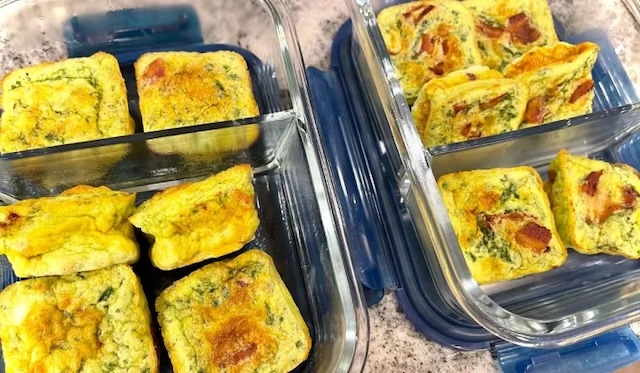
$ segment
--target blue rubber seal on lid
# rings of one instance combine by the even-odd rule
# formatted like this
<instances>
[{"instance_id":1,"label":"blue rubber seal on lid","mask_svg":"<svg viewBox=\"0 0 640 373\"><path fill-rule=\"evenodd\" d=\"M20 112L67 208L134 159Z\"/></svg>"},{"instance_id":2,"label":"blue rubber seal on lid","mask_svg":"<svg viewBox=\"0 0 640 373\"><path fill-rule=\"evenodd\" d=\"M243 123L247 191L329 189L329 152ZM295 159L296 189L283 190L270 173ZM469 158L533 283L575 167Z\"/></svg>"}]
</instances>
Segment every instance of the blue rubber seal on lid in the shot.
<instances>
[{"instance_id":1,"label":"blue rubber seal on lid","mask_svg":"<svg viewBox=\"0 0 640 373\"><path fill-rule=\"evenodd\" d=\"M612 373L621 368L640 360L640 340L629 327L598 336L590 340L560 350L544 350L519 347L511 344L495 349L496 358L504 373L559 373L564 372L579 373Z\"/></svg>"},{"instance_id":2,"label":"blue rubber seal on lid","mask_svg":"<svg viewBox=\"0 0 640 373\"><path fill-rule=\"evenodd\" d=\"M184 5L176 6L152 7L126 9L104 13L99 13L72 17L63 25L63 34L69 57L76 57L87 56L100 51L116 54L147 49L151 46L184 46L203 43L199 19L193 7Z\"/></svg>"}]
</instances>

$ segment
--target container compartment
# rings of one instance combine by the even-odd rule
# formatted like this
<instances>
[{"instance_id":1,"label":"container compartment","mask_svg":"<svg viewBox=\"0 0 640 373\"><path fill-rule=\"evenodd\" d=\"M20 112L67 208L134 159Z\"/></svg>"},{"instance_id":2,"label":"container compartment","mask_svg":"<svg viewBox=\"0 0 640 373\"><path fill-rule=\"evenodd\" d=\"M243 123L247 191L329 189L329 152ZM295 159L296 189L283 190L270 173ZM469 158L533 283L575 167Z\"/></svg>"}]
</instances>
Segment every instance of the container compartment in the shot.
<instances>
[{"instance_id":1,"label":"container compartment","mask_svg":"<svg viewBox=\"0 0 640 373\"><path fill-rule=\"evenodd\" d=\"M127 83L132 114L136 114L137 98L130 65L142 53L153 50L235 50L242 54L248 62L261 115L254 118L180 128L0 155L0 197L5 204L21 199L55 195L69 187L80 184L103 185L115 189L138 193L138 204L160 190L189 181L199 180L234 165L248 162L252 166L260 224L255 239L244 248L257 247L270 253L312 332L313 348L308 360L296 372L334 372L361 371L368 346L368 321L360 289L355 278L343 229L344 224L325 157L309 102L305 72L297 40L285 3L280 0L261 0L190 2L151 1L135 2L135 9L125 9L132 4L127 1L103 2L53 1L8 1L0 4L0 38L7 52L1 62L3 72L25 65L72 56L82 56L101 50L113 53L119 61ZM134 267L142 282L151 307L157 295L173 281L211 261L164 273L152 267L147 256L145 241L141 237L141 259ZM2 288L17 280L5 258L0 263ZM164 347L159 343L163 373L172 371ZM37 32L25 32L21 24L39 25Z\"/></svg>"},{"instance_id":2,"label":"container compartment","mask_svg":"<svg viewBox=\"0 0 640 373\"><path fill-rule=\"evenodd\" d=\"M387 221L382 224L394 243L387 246L401 287L397 293L400 302L405 305L410 319L424 331L432 332L439 341L464 349L486 348L503 340L525 346L549 348L573 344L640 318L640 296L632 274L638 268L636 262L601 256L587 257L572 253L564 266L551 272L491 286L478 286L469 273L436 185L436 176L459 170L528 164L545 173L548 163L562 147L574 153L603 159L623 161L638 168L636 131L640 123L638 100L634 87L638 87L637 62L627 56L620 58L614 52L631 45L639 33L632 16L626 13L615 20L615 26L628 31L624 36L610 23L597 21L611 15L613 8L624 9L621 1L601 5L599 1L570 8L568 2L551 0L550 5L556 19L556 27L561 38L573 43L588 40L598 43L602 49L593 75L597 83L593 114L514 132L426 150L422 145L375 19L380 9L402 2L364 1L349 2L353 23L353 36L350 47L342 47L350 41L342 41L341 48L348 49L351 57L338 63L342 68L352 63L369 121L359 127L371 126L368 130L376 140L367 142L372 149L363 150L368 157L379 157L383 176L373 181L377 187L388 189L387 202L376 206ZM395 185L389 186L384 179L395 178ZM428 325L434 317L444 321ZM455 331L448 331L447 326L455 325Z\"/></svg>"}]
</instances>

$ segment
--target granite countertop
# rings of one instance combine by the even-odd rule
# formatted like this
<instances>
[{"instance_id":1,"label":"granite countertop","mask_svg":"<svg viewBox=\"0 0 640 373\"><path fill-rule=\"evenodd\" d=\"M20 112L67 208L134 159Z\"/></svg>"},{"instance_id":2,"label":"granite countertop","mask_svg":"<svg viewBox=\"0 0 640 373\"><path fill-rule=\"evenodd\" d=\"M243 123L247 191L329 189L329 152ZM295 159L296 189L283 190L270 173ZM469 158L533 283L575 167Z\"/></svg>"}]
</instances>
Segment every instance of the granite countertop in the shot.
<instances>
[{"instance_id":1,"label":"granite countertop","mask_svg":"<svg viewBox=\"0 0 640 373\"><path fill-rule=\"evenodd\" d=\"M369 309L370 327L370 343L365 372L421 372L462 373L466 372L483 373L498 372L489 351L471 352L463 352L447 348L430 341L414 329L405 316L392 293L388 293L379 304ZM635 42L637 37L630 37L629 29L637 36L640 29L619 0L600 0L598 6L574 5L574 0L549 0L554 14L563 24L570 25L566 31L574 34L587 30L591 24L607 24L615 30L626 30L612 33L612 42L635 86L636 91L640 91L640 60L633 58L640 53L640 48ZM295 18L303 55L307 66L328 67L329 53L333 37L338 29L349 17L344 0L289 0ZM634 325L634 330L638 329L638 325Z\"/></svg>"}]
</instances>

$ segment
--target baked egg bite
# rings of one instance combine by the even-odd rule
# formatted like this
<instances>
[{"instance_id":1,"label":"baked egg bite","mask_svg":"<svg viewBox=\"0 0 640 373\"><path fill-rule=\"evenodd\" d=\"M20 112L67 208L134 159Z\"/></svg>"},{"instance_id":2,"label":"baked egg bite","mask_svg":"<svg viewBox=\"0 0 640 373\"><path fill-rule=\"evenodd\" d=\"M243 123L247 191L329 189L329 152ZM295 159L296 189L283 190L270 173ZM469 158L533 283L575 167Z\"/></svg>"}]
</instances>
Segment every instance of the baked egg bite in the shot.
<instances>
[{"instance_id":1,"label":"baked egg bite","mask_svg":"<svg viewBox=\"0 0 640 373\"><path fill-rule=\"evenodd\" d=\"M591 112L594 95L594 82L592 76L592 71L598 55L599 48L595 43L587 42L576 45L561 42L550 46L533 48L506 67L503 72L505 76L519 80L529 87L529 99L524 118L525 126L532 126L587 114Z\"/></svg>"},{"instance_id":2,"label":"baked egg bite","mask_svg":"<svg viewBox=\"0 0 640 373\"><path fill-rule=\"evenodd\" d=\"M0 206L0 253L5 254L18 277L30 277L69 274L102 268L121 263L135 263L139 257L139 248L134 236L133 227L127 219L134 211L135 195L118 191L113 191L106 187L94 187L81 185L67 190L57 196L23 200L8 206Z\"/></svg>"},{"instance_id":3,"label":"baked egg bite","mask_svg":"<svg viewBox=\"0 0 640 373\"><path fill-rule=\"evenodd\" d=\"M484 64L494 69L502 70L506 65L532 48L538 46L552 45L559 41L555 30L552 15L546 0L465 0L461 2L475 15L475 25L478 35L478 47L483 58Z\"/></svg>"},{"instance_id":4,"label":"baked egg bite","mask_svg":"<svg viewBox=\"0 0 640 373\"><path fill-rule=\"evenodd\" d=\"M162 292L155 302L164 342L176 373L201 372L289 372L307 359L312 343L308 328L292 297L281 278L270 256L260 250L252 249L229 260L209 264L178 281Z\"/></svg>"},{"instance_id":5,"label":"baked egg bite","mask_svg":"<svg viewBox=\"0 0 640 373\"><path fill-rule=\"evenodd\" d=\"M58 277L45 277L20 281L9 286L0 292L0 335L5 371L14 373L41 372L122 372L151 373L158 372L158 361L151 333L151 320L147 302L139 281L129 266L121 264L99 270Z\"/></svg>"},{"instance_id":6,"label":"baked egg bite","mask_svg":"<svg viewBox=\"0 0 640 373\"><path fill-rule=\"evenodd\" d=\"M472 275L479 284L485 284L514 279L528 275L547 271L563 264L567 256L567 251L556 230L553 215L539 175L533 168L524 166L510 168L501 168L460 172L443 175L438 181L439 188L461 248Z\"/></svg>"},{"instance_id":7,"label":"baked egg bite","mask_svg":"<svg viewBox=\"0 0 640 373\"><path fill-rule=\"evenodd\" d=\"M581 253L590 255L602 253L622 256L633 259L640 259L640 204L638 200L640 193L640 176L636 170L626 164L612 164L605 162L571 154L563 149L551 163L549 169L549 180L546 186L559 233L566 245Z\"/></svg>"},{"instance_id":8,"label":"baked egg bite","mask_svg":"<svg viewBox=\"0 0 640 373\"><path fill-rule=\"evenodd\" d=\"M126 89L117 59L108 53L99 52L89 57L81 58L71 58L60 62L44 63L15 70L6 75L2 81L2 107L4 111L0 123L0 153L6 153L127 135L134 133L134 123L129 114Z\"/></svg>"},{"instance_id":9,"label":"baked egg bite","mask_svg":"<svg viewBox=\"0 0 640 373\"><path fill-rule=\"evenodd\" d=\"M139 228L152 239L150 254L153 265L163 270L170 270L206 260L226 255L240 249L254 238L259 222L255 201L255 193L253 185L253 172L250 165L242 164L230 168L199 182L187 183L172 187L158 193L143 203L129 219L133 225Z\"/></svg>"},{"instance_id":10,"label":"baked egg bite","mask_svg":"<svg viewBox=\"0 0 640 373\"><path fill-rule=\"evenodd\" d=\"M143 125L145 132L252 117L260 115L258 106L253 94L251 79L246 61L240 54L230 51L200 52L155 52L143 54L135 63L135 72Z\"/></svg>"},{"instance_id":11,"label":"baked egg bite","mask_svg":"<svg viewBox=\"0 0 640 373\"><path fill-rule=\"evenodd\" d=\"M517 80L503 78L500 72L484 67L474 67L450 73L442 78L436 78L425 84L412 108L412 114L424 147L432 147L474 139L512 131L518 129L522 121L528 98L528 88Z\"/></svg>"},{"instance_id":12,"label":"baked egg bite","mask_svg":"<svg viewBox=\"0 0 640 373\"><path fill-rule=\"evenodd\" d=\"M473 16L466 7L456 1L413 1L383 9L377 16L377 22L406 98L410 105L414 102L422 86L430 80L470 66L482 64L481 54L478 49Z\"/></svg>"}]
</instances>

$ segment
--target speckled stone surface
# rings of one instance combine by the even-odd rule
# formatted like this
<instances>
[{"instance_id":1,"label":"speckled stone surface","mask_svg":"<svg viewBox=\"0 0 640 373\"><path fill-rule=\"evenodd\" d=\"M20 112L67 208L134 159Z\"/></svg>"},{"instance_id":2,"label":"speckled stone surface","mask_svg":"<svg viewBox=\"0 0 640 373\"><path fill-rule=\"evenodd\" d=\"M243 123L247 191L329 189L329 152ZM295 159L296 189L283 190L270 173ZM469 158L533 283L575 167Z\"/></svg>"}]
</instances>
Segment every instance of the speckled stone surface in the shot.
<instances>
[{"instance_id":1,"label":"speckled stone surface","mask_svg":"<svg viewBox=\"0 0 640 373\"><path fill-rule=\"evenodd\" d=\"M462 373L492 373L498 371L495 366L490 353L486 351L472 352L463 352L444 347L428 340L408 323L393 294L387 294L380 303L369 310L371 338L365 372L405 372Z\"/></svg>"},{"instance_id":2,"label":"speckled stone surface","mask_svg":"<svg viewBox=\"0 0 640 373\"><path fill-rule=\"evenodd\" d=\"M446 348L430 341L412 327L399 307L393 294L387 294L379 304L369 310L370 324L370 348L365 372L386 372L491 373L497 371L489 352L461 352ZM61 23L68 15L63 5L69 0L56 1L57 6L42 7L34 6L30 12L21 11L18 15L4 13L0 20L0 73L21 65L64 57L64 47L58 35L62 34ZM566 26L568 33L580 33L597 24L606 29L614 47L636 87L640 91L640 45L640 28L623 6L621 0L551 0L551 6L555 15ZM247 1L230 1L211 10L213 2L198 0L194 2L201 17L207 14L225 15L202 20L203 31L207 40L211 42L226 42L246 47L268 62L272 51L268 49L270 33L262 31L273 26L264 22L263 11ZM289 0L306 64L324 68L328 67L330 46L335 33L348 16L344 0ZM131 4L130 0L114 0L99 2L70 0L78 4L79 11L117 8L119 4ZM243 15L236 22L227 18L229 7L234 7L237 14ZM155 3L175 4L175 0L159 0ZM29 25L29 32L25 32L25 25ZM634 325L636 331L640 330L640 326ZM240 25L252 25L247 28Z\"/></svg>"}]
</instances>

